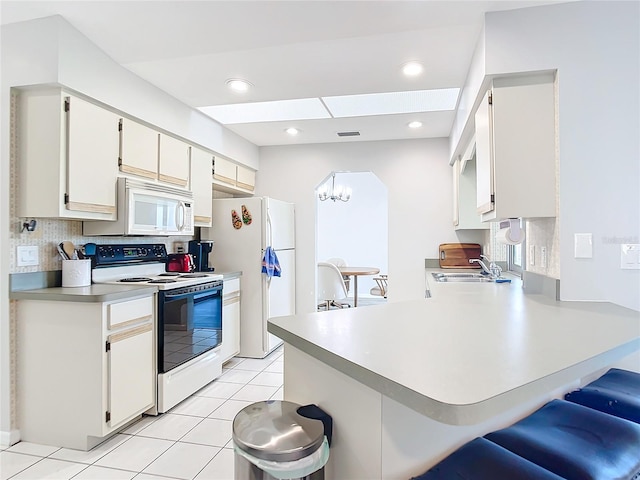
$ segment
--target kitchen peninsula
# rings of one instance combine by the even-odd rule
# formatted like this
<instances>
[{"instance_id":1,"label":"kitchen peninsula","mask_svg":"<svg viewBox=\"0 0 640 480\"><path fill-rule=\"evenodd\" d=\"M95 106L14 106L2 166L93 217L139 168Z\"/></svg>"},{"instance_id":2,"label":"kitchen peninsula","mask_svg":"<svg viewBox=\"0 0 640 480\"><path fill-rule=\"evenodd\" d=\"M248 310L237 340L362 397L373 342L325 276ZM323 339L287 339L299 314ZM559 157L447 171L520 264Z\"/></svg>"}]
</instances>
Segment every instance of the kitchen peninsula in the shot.
<instances>
[{"instance_id":1,"label":"kitchen peninsula","mask_svg":"<svg viewBox=\"0 0 640 480\"><path fill-rule=\"evenodd\" d=\"M509 283L430 283L431 298L356 309L347 309L274 318L269 321L269 331L285 340L284 399L301 404L316 403L334 418L334 441L326 469L328 478L353 479L406 479L423 472L469 440L510 424L535 410L552 398L556 398L596 377L612 364L640 349L640 313L608 303L560 302L538 295L524 294L519 279Z\"/></svg>"}]
</instances>

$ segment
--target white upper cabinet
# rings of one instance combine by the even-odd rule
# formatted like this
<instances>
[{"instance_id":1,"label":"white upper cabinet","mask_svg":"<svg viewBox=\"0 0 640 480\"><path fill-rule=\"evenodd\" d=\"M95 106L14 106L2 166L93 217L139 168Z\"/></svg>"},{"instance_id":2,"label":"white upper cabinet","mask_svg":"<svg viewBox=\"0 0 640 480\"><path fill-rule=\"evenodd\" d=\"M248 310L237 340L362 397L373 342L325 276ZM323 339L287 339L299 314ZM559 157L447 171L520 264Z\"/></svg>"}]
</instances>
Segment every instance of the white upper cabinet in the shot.
<instances>
[{"instance_id":1,"label":"white upper cabinet","mask_svg":"<svg viewBox=\"0 0 640 480\"><path fill-rule=\"evenodd\" d=\"M454 193L453 204L454 206L453 219L454 226L456 230L480 229L489 229L489 223L481 221L480 215L476 212L476 179L475 150L472 143L466 154L460 159L456 160L453 166L453 189Z\"/></svg>"},{"instance_id":2,"label":"white upper cabinet","mask_svg":"<svg viewBox=\"0 0 640 480\"><path fill-rule=\"evenodd\" d=\"M18 179L19 183L18 216L29 217L116 220L116 187L118 148L118 116L110 111L76 96L67 94L59 88L23 90L17 96Z\"/></svg>"},{"instance_id":3,"label":"white upper cabinet","mask_svg":"<svg viewBox=\"0 0 640 480\"><path fill-rule=\"evenodd\" d=\"M121 118L120 147L120 154L119 167L121 172L138 176L154 180L158 179L158 151L159 133L151 128L127 118Z\"/></svg>"},{"instance_id":4,"label":"white upper cabinet","mask_svg":"<svg viewBox=\"0 0 640 480\"><path fill-rule=\"evenodd\" d=\"M242 166L220 157L215 157L213 176L214 189L232 193L253 193L255 186L255 178L256 172L248 167Z\"/></svg>"},{"instance_id":5,"label":"white upper cabinet","mask_svg":"<svg viewBox=\"0 0 640 480\"><path fill-rule=\"evenodd\" d=\"M168 183L182 187L188 187L190 168L189 151L190 147L187 143L170 136L161 133L159 141L159 171L158 179L162 182Z\"/></svg>"},{"instance_id":6,"label":"white upper cabinet","mask_svg":"<svg viewBox=\"0 0 640 480\"><path fill-rule=\"evenodd\" d=\"M220 157L216 157L214 162L213 173L213 177L214 183L225 186L235 187L236 185L237 165L232 162Z\"/></svg>"},{"instance_id":7,"label":"white upper cabinet","mask_svg":"<svg viewBox=\"0 0 640 480\"><path fill-rule=\"evenodd\" d=\"M238 165L237 170L237 175L236 186L241 189L246 190L253 192L255 187L255 171L244 166Z\"/></svg>"},{"instance_id":8,"label":"white upper cabinet","mask_svg":"<svg viewBox=\"0 0 640 480\"><path fill-rule=\"evenodd\" d=\"M213 154L204 151L195 147L191 147L191 188L193 193L194 209L194 226L211 227L212 223L212 176Z\"/></svg>"},{"instance_id":9,"label":"white upper cabinet","mask_svg":"<svg viewBox=\"0 0 640 480\"><path fill-rule=\"evenodd\" d=\"M477 210L483 221L496 221L507 218L519 218L552 217L556 215L556 143L554 81L553 74L541 74L494 79L492 87L486 94L475 115L476 140Z\"/></svg>"}]
</instances>

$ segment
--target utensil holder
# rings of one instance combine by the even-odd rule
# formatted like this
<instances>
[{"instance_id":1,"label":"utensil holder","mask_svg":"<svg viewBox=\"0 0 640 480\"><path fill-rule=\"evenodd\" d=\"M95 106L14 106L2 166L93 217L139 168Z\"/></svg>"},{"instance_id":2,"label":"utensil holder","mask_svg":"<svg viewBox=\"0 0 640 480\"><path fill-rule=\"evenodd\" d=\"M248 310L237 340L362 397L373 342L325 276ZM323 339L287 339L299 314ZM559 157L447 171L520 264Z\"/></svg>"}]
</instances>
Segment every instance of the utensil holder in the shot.
<instances>
[{"instance_id":1,"label":"utensil holder","mask_svg":"<svg viewBox=\"0 0 640 480\"><path fill-rule=\"evenodd\" d=\"M62 287L76 287L91 286L91 259L84 259L82 260L62 260Z\"/></svg>"}]
</instances>

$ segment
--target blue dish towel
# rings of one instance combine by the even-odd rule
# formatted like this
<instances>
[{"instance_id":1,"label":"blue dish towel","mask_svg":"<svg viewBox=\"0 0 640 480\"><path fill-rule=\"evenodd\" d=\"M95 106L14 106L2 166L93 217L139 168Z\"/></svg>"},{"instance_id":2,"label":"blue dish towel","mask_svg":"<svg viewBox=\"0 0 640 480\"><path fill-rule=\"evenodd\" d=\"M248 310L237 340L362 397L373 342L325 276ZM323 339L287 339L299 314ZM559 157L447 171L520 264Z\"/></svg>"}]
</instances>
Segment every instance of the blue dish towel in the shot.
<instances>
[{"instance_id":1,"label":"blue dish towel","mask_svg":"<svg viewBox=\"0 0 640 480\"><path fill-rule=\"evenodd\" d=\"M268 246L265 251L264 256L262 262L262 273L265 273L269 277L274 277L272 276L281 277L281 268L276 254L272 247Z\"/></svg>"}]
</instances>

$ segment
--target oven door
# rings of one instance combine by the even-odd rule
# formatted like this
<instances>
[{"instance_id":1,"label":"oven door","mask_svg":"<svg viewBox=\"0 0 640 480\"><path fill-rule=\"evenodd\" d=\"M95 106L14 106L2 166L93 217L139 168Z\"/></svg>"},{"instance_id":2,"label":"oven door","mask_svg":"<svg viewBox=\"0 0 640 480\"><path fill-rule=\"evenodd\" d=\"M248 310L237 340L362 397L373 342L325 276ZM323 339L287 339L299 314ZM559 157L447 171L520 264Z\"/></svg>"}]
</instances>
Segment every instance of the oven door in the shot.
<instances>
[{"instance_id":1,"label":"oven door","mask_svg":"<svg viewBox=\"0 0 640 480\"><path fill-rule=\"evenodd\" d=\"M203 353L220 346L222 341L222 281L208 284L167 290L159 292L158 324L158 373L164 373L185 363Z\"/></svg>"}]
</instances>

